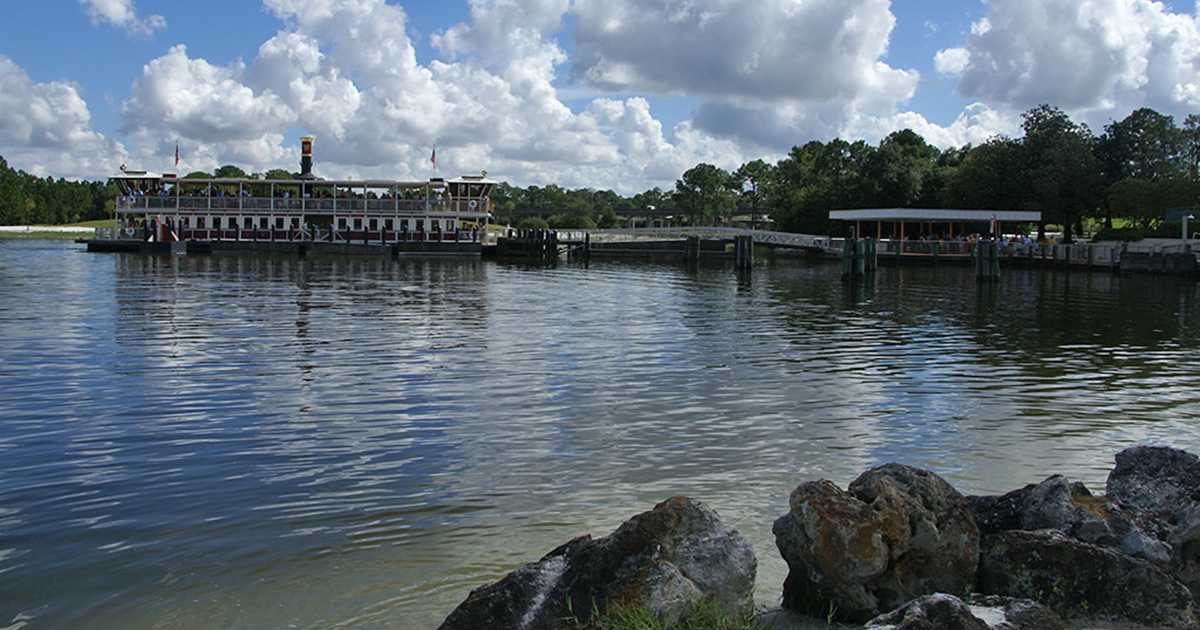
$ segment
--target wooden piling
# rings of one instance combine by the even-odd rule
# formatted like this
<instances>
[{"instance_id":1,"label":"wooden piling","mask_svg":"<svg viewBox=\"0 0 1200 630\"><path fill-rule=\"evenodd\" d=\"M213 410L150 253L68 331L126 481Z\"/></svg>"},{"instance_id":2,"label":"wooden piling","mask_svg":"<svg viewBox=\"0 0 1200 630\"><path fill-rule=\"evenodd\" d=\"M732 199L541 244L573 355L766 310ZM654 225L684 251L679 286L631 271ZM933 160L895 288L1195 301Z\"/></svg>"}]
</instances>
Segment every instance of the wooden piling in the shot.
<instances>
[{"instance_id":1,"label":"wooden piling","mask_svg":"<svg viewBox=\"0 0 1200 630\"><path fill-rule=\"evenodd\" d=\"M745 270L752 269L753 265L753 241L751 236L743 235L735 236L735 265L738 270Z\"/></svg>"},{"instance_id":2,"label":"wooden piling","mask_svg":"<svg viewBox=\"0 0 1200 630\"><path fill-rule=\"evenodd\" d=\"M973 254L977 279L981 281L987 281L999 279L999 264L1000 244L995 241L981 241L976 242Z\"/></svg>"},{"instance_id":3,"label":"wooden piling","mask_svg":"<svg viewBox=\"0 0 1200 630\"><path fill-rule=\"evenodd\" d=\"M701 239L697 236L689 236L687 239L685 249L685 258L687 263L692 264L698 264L699 262L701 250Z\"/></svg>"},{"instance_id":4,"label":"wooden piling","mask_svg":"<svg viewBox=\"0 0 1200 630\"><path fill-rule=\"evenodd\" d=\"M843 278L853 278L855 269L854 260L855 245L853 238L844 239L842 255L842 274Z\"/></svg>"}]
</instances>

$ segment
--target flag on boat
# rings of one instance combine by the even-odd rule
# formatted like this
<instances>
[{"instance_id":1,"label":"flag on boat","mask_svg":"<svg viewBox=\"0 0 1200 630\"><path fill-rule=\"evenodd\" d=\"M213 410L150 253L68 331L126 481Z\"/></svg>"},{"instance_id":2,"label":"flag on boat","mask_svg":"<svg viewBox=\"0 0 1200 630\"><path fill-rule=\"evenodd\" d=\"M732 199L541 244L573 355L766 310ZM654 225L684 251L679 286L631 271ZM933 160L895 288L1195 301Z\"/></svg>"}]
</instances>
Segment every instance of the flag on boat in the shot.
<instances>
[{"instance_id":1,"label":"flag on boat","mask_svg":"<svg viewBox=\"0 0 1200 630\"><path fill-rule=\"evenodd\" d=\"M437 164L436 147L434 147L431 156L431 163L434 169L438 168L437 167Z\"/></svg>"},{"instance_id":2,"label":"flag on boat","mask_svg":"<svg viewBox=\"0 0 1200 630\"><path fill-rule=\"evenodd\" d=\"M179 165L180 161L180 154L178 142L176 143L175 152L175 165L176 169Z\"/></svg>"}]
</instances>

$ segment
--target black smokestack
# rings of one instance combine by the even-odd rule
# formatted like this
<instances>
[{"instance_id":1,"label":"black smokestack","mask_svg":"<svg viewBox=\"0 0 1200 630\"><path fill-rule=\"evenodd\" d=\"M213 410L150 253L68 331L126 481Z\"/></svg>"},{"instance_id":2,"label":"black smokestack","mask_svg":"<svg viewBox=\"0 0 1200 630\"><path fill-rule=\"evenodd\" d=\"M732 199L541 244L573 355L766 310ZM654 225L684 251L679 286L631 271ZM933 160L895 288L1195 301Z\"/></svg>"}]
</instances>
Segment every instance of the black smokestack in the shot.
<instances>
[{"instance_id":1,"label":"black smokestack","mask_svg":"<svg viewBox=\"0 0 1200 630\"><path fill-rule=\"evenodd\" d=\"M314 137L310 136L305 136L300 139L301 143L301 165L300 178L309 179L315 178L312 172L313 160L312 156Z\"/></svg>"}]
</instances>

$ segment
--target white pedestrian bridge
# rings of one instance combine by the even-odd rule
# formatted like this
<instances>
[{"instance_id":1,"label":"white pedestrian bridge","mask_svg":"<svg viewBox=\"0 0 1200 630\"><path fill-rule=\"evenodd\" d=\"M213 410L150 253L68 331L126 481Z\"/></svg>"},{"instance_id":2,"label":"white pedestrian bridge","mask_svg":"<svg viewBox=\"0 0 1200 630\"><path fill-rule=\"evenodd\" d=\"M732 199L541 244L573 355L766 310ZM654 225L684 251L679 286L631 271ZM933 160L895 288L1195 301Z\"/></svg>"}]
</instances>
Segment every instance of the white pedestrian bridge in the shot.
<instances>
[{"instance_id":1,"label":"white pedestrian bridge","mask_svg":"<svg viewBox=\"0 0 1200 630\"><path fill-rule=\"evenodd\" d=\"M724 227L657 227L651 228L606 229L589 231L594 240L612 241L646 239L678 239L692 237L717 240L733 240L739 236L750 236L756 244L761 244L825 252L840 253L840 248L835 248L833 240L829 237L792 233Z\"/></svg>"}]
</instances>

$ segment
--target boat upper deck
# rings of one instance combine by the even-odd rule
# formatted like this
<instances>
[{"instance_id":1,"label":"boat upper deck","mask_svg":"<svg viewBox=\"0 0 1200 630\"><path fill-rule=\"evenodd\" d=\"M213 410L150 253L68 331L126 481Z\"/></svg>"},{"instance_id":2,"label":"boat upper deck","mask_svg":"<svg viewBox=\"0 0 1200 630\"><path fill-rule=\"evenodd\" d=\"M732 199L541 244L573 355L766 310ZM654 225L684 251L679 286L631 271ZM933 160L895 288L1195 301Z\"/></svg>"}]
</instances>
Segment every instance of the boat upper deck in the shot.
<instances>
[{"instance_id":1,"label":"boat upper deck","mask_svg":"<svg viewBox=\"0 0 1200 630\"><path fill-rule=\"evenodd\" d=\"M434 214L467 218L480 218L488 215L492 209L489 194L496 183L483 176L466 176L449 180L433 179L426 181L362 180L272 180L248 178L181 179L171 175L157 176L141 172L111 178L122 190L116 201L117 214L140 214L155 211L177 214L209 213L222 214L271 214L290 215L317 214L353 214L371 216L427 215Z\"/></svg>"}]
</instances>

